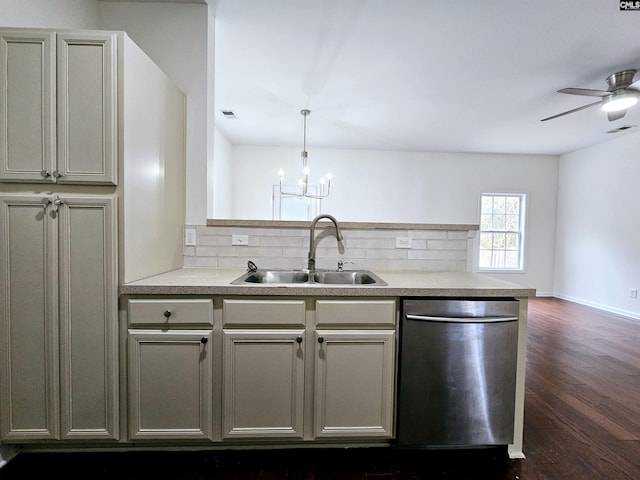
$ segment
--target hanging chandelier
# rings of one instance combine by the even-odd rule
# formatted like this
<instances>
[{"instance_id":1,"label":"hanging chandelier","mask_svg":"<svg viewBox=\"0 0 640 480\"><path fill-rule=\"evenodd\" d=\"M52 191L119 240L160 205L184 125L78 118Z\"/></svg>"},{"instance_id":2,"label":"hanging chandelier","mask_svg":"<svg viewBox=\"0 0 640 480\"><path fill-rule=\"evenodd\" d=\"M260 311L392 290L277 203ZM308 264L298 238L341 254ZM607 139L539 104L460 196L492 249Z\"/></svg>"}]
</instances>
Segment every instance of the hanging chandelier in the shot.
<instances>
[{"instance_id":1,"label":"hanging chandelier","mask_svg":"<svg viewBox=\"0 0 640 480\"><path fill-rule=\"evenodd\" d=\"M320 179L318 186L313 185L309 185L309 176L310 170L307 165L308 155L306 148L306 129L307 117L311 112L307 108L300 111L304 118L303 139L303 149L301 153L302 161L302 178L298 179L298 184L296 190L287 190L284 183L284 172L281 168L279 171L279 177L280 193L282 196L303 197L314 199L322 199L327 197L330 191L331 177L330 172L324 177Z\"/></svg>"}]
</instances>

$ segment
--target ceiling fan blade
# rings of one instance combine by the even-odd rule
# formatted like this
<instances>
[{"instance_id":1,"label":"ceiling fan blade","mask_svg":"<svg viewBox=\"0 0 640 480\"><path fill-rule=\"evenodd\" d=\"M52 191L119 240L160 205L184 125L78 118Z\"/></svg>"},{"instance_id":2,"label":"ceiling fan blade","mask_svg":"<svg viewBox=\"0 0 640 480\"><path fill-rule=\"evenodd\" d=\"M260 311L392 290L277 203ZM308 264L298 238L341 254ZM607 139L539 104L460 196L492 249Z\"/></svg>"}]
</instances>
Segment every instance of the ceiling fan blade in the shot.
<instances>
[{"instance_id":1,"label":"ceiling fan blade","mask_svg":"<svg viewBox=\"0 0 640 480\"><path fill-rule=\"evenodd\" d=\"M579 107L553 116L542 119L541 121L545 121L553 119L572 113L597 105L601 103L602 102L599 101Z\"/></svg>"},{"instance_id":2,"label":"ceiling fan blade","mask_svg":"<svg viewBox=\"0 0 640 480\"><path fill-rule=\"evenodd\" d=\"M619 111L609 112L607 113L609 122L610 121L614 121L620 119L624 117L626 113L626 110L621 110Z\"/></svg>"},{"instance_id":3,"label":"ceiling fan blade","mask_svg":"<svg viewBox=\"0 0 640 480\"><path fill-rule=\"evenodd\" d=\"M638 80L632 83L627 87L625 88L635 90L640 90L640 80Z\"/></svg>"},{"instance_id":4,"label":"ceiling fan blade","mask_svg":"<svg viewBox=\"0 0 640 480\"><path fill-rule=\"evenodd\" d=\"M591 96L595 96L602 97L612 94L608 91L596 90L592 89L572 88L565 88L557 91L559 93L563 93L576 95Z\"/></svg>"}]
</instances>

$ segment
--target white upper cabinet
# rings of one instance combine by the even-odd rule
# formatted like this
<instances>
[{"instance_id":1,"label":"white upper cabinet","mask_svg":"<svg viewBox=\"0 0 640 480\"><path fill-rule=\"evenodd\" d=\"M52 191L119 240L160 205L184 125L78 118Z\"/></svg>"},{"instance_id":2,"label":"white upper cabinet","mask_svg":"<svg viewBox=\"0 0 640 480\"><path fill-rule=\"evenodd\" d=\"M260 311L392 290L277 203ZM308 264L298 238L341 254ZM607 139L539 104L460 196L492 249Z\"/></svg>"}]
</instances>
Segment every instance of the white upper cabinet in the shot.
<instances>
[{"instance_id":1,"label":"white upper cabinet","mask_svg":"<svg viewBox=\"0 0 640 480\"><path fill-rule=\"evenodd\" d=\"M110 32L70 32L61 33L29 29L0 31L0 181L39 183L117 184L117 34Z\"/></svg>"}]
</instances>

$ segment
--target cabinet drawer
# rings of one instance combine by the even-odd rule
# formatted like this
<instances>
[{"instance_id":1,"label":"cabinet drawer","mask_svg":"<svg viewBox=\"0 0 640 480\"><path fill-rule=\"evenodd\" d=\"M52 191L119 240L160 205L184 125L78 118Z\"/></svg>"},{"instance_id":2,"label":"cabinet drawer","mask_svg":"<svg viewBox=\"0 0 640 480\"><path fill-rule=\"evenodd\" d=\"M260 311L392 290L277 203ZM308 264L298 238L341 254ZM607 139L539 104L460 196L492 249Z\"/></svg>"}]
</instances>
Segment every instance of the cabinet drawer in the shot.
<instances>
[{"instance_id":1,"label":"cabinet drawer","mask_svg":"<svg viewBox=\"0 0 640 480\"><path fill-rule=\"evenodd\" d=\"M305 300L247 300L225 299L223 302L223 323L225 326L232 325L288 325L305 326Z\"/></svg>"},{"instance_id":2,"label":"cabinet drawer","mask_svg":"<svg viewBox=\"0 0 640 480\"><path fill-rule=\"evenodd\" d=\"M331 326L364 325L395 327L396 319L396 303L395 299L385 299L383 300L320 300L316 301L316 325L320 327Z\"/></svg>"},{"instance_id":3,"label":"cabinet drawer","mask_svg":"<svg viewBox=\"0 0 640 480\"><path fill-rule=\"evenodd\" d=\"M212 299L168 299L164 300L148 299L132 299L128 301L128 317L130 326L156 324L200 324L213 325L213 303Z\"/></svg>"}]
</instances>

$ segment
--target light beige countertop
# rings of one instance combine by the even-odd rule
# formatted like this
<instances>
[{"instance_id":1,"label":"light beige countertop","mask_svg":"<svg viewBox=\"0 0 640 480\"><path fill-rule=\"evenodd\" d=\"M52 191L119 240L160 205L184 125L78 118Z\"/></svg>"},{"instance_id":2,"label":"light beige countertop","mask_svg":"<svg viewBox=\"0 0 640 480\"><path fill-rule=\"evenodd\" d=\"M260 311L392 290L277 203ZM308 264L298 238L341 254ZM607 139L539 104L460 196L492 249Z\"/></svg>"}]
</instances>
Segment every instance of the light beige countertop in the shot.
<instances>
[{"instance_id":1,"label":"light beige countertop","mask_svg":"<svg viewBox=\"0 0 640 480\"><path fill-rule=\"evenodd\" d=\"M464 272L373 271L389 285L383 286L298 284L286 285L232 285L231 282L247 271L243 269L199 268L184 268L121 285L119 294L134 295L243 295L302 296L310 297L331 296L412 297L443 297L447 296L464 297L535 297L535 289L529 288L476 273Z\"/></svg>"}]
</instances>

